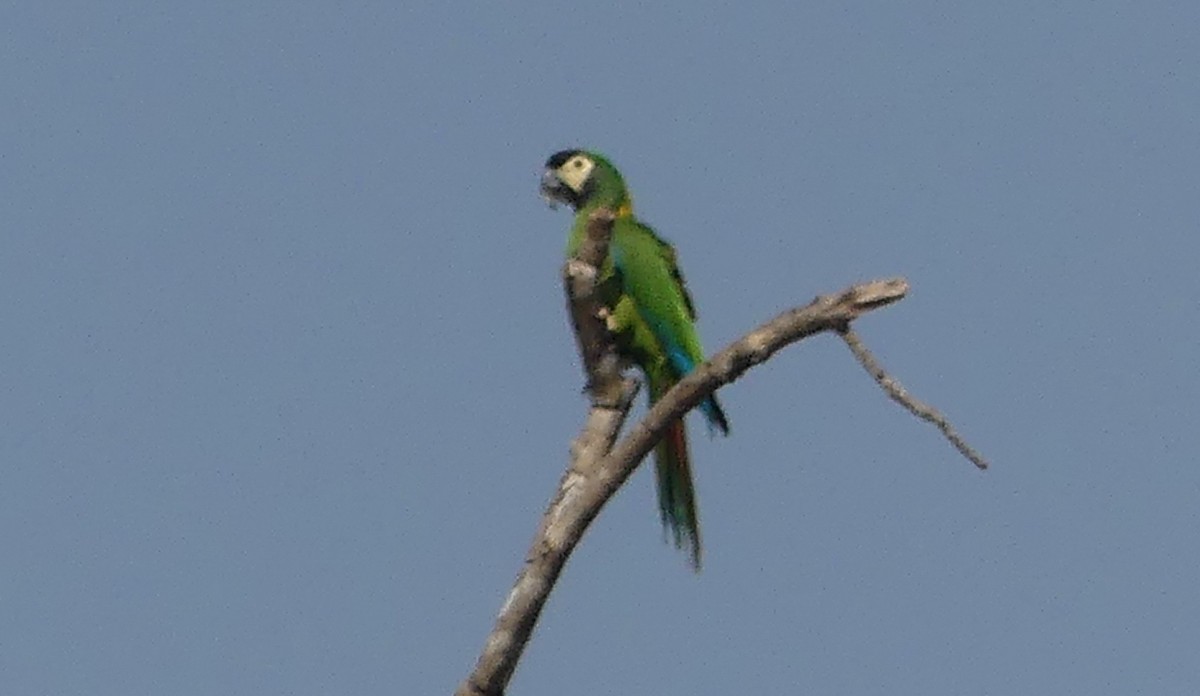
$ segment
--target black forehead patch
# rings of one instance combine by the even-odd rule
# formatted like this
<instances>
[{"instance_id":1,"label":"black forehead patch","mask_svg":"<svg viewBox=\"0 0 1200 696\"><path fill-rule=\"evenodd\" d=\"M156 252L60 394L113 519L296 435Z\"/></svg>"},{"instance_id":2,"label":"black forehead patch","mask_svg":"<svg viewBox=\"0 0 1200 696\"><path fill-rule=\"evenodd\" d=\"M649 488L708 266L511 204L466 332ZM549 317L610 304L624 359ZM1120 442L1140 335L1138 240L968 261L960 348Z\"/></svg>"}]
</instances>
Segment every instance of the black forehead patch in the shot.
<instances>
[{"instance_id":1,"label":"black forehead patch","mask_svg":"<svg viewBox=\"0 0 1200 696\"><path fill-rule=\"evenodd\" d=\"M583 153L583 151L578 149L573 149L569 150L564 150L557 152L550 156L546 163L546 168L551 169L556 169L562 166L570 159L575 156Z\"/></svg>"}]
</instances>

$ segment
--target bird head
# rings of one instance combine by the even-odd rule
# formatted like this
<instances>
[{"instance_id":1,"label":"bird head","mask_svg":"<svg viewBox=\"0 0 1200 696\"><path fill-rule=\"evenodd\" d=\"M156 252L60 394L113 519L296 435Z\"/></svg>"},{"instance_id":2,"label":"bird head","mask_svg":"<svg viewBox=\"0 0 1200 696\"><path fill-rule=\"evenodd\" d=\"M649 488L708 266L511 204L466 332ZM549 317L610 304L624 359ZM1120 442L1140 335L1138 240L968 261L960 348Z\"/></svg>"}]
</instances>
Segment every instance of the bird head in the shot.
<instances>
[{"instance_id":1,"label":"bird head","mask_svg":"<svg viewBox=\"0 0 1200 696\"><path fill-rule=\"evenodd\" d=\"M613 165L596 153L576 149L557 152L548 159L542 176L540 190L543 197L552 208L561 202L569 205L578 210L588 207L608 206L615 210L629 203L629 198L622 178Z\"/></svg>"}]
</instances>

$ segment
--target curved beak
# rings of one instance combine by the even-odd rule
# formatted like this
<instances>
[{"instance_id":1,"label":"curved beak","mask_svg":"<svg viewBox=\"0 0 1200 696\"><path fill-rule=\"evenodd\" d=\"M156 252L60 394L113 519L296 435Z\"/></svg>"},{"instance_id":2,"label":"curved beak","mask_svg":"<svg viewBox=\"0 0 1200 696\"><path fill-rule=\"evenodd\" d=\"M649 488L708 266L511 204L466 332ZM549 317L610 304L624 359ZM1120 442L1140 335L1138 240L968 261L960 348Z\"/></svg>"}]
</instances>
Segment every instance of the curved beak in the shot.
<instances>
[{"instance_id":1,"label":"curved beak","mask_svg":"<svg viewBox=\"0 0 1200 696\"><path fill-rule=\"evenodd\" d=\"M569 190L561 180L553 169L546 169L541 177L540 190L541 196L552 209L556 209L559 202L568 202L568 196Z\"/></svg>"}]
</instances>

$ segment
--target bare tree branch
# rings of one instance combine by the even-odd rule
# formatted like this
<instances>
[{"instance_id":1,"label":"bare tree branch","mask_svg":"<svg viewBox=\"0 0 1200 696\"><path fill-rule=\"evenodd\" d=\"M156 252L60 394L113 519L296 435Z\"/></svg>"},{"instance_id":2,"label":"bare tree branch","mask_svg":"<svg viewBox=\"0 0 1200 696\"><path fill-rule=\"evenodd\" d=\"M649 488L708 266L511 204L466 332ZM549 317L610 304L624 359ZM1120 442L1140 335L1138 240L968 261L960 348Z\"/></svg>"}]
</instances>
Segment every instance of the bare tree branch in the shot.
<instances>
[{"instance_id":1,"label":"bare tree branch","mask_svg":"<svg viewBox=\"0 0 1200 696\"><path fill-rule=\"evenodd\" d=\"M579 542L586 528L599 512L605 499L596 493L596 474L624 421L638 387L635 380L623 380L620 403L616 406L594 405L589 414L584 429L572 445L572 462L560 482L556 494L544 514L522 569L500 612L473 672L456 692L457 696L502 695L532 633L535 624L570 554Z\"/></svg>"},{"instance_id":2,"label":"bare tree branch","mask_svg":"<svg viewBox=\"0 0 1200 696\"><path fill-rule=\"evenodd\" d=\"M568 311L573 323L592 401L592 405L581 432L571 445L569 465L541 521L522 569L500 612L473 672L459 687L455 696L502 695L562 568L590 522L598 514L607 497L597 493L597 475L624 422L639 386L635 380L622 377L614 344L603 317L599 285L602 265L607 253L613 219L610 211L598 211L589 221L586 237L578 252L564 267Z\"/></svg>"},{"instance_id":3,"label":"bare tree branch","mask_svg":"<svg viewBox=\"0 0 1200 696\"><path fill-rule=\"evenodd\" d=\"M590 216L584 239L573 258L569 258L563 269L563 279L567 297L567 309L573 325L587 381L588 390L595 400L610 405L618 404L622 391L620 365L606 322L604 307L600 297L600 280L603 263L607 255L614 218L612 212L601 208Z\"/></svg>"},{"instance_id":4,"label":"bare tree branch","mask_svg":"<svg viewBox=\"0 0 1200 696\"><path fill-rule=\"evenodd\" d=\"M887 394L891 398L916 416L935 425L959 452L981 470L987 470L988 462L956 432L945 417L936 409L910 395L899 383L885 371L854 331L847 326L838 332L859 362Z\"/></svg>"},{"instance_id":5,"label":"bare tree branch","mask_svg":"<svg viewBox=\"0 0 1200 696\"><path fill-rule=\"evenodd\" d=\"M903 298L908 290L907 280L895 278L856 285L836 295L820 296L806 306L787 310L722 350L683 379L652 407L644 418L616 445L603 464L602 479L611 496L659 440L668 425L692 409L716 389L737 379L752 367L763 362L784 347L820 332L839 331L867 311L883 307Z\"/></svg>"},{"instance_id":6,"label":"bare tree branch","mask_svg":"<svg viewBox=\"0 0 1200 696\"><path fill-rule=\"evenodd\" d=\"M638 384L620 375L620 362L603 317L599 283L613 220L611 213L603 212L591 216L584 244L563 270L570 309L593 403L584 428L572 446L570 464L540 524L522 570L500 613L473 672L458 688L455 696L502 696L529 639L537 619L567 559L587 527L661 437L666 428L718 388L733 381L786 346L819 332L834 331L841 335L886 392L918 416L935 423L978 467L983 461L957 436L938 412L912 399L874 362L849 329L850 323L865 313L903 299L909 287L901 278L862 283L835 295L819 296L807 306L788 310L739 339L681 380L617 443L616 438L627 415Z\"/></svg>"}]
</instances>

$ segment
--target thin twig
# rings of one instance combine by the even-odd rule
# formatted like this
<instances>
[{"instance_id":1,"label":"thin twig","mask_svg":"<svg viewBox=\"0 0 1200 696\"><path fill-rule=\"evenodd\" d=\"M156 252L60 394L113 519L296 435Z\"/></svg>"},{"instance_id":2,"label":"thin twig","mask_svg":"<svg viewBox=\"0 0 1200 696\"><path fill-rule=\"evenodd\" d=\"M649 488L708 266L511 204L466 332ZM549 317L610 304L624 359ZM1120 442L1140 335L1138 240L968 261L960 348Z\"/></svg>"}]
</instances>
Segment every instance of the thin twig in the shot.
<instances>
[{"instance_id":1,"label":"thin twig","mask_svg":"<svg viewBox=\"0 0 1200 696\"><path fill-rule=\"evenodd\" d=\"M916 416L935 425L959 452L981 470L987 470L988 462L956 432L945 417L935 408L917 399L907 392L899 382L888 374L853 330L847 325L838 332L858 361L892 400L898 403Z\"/></svg>"}]
</instances>

